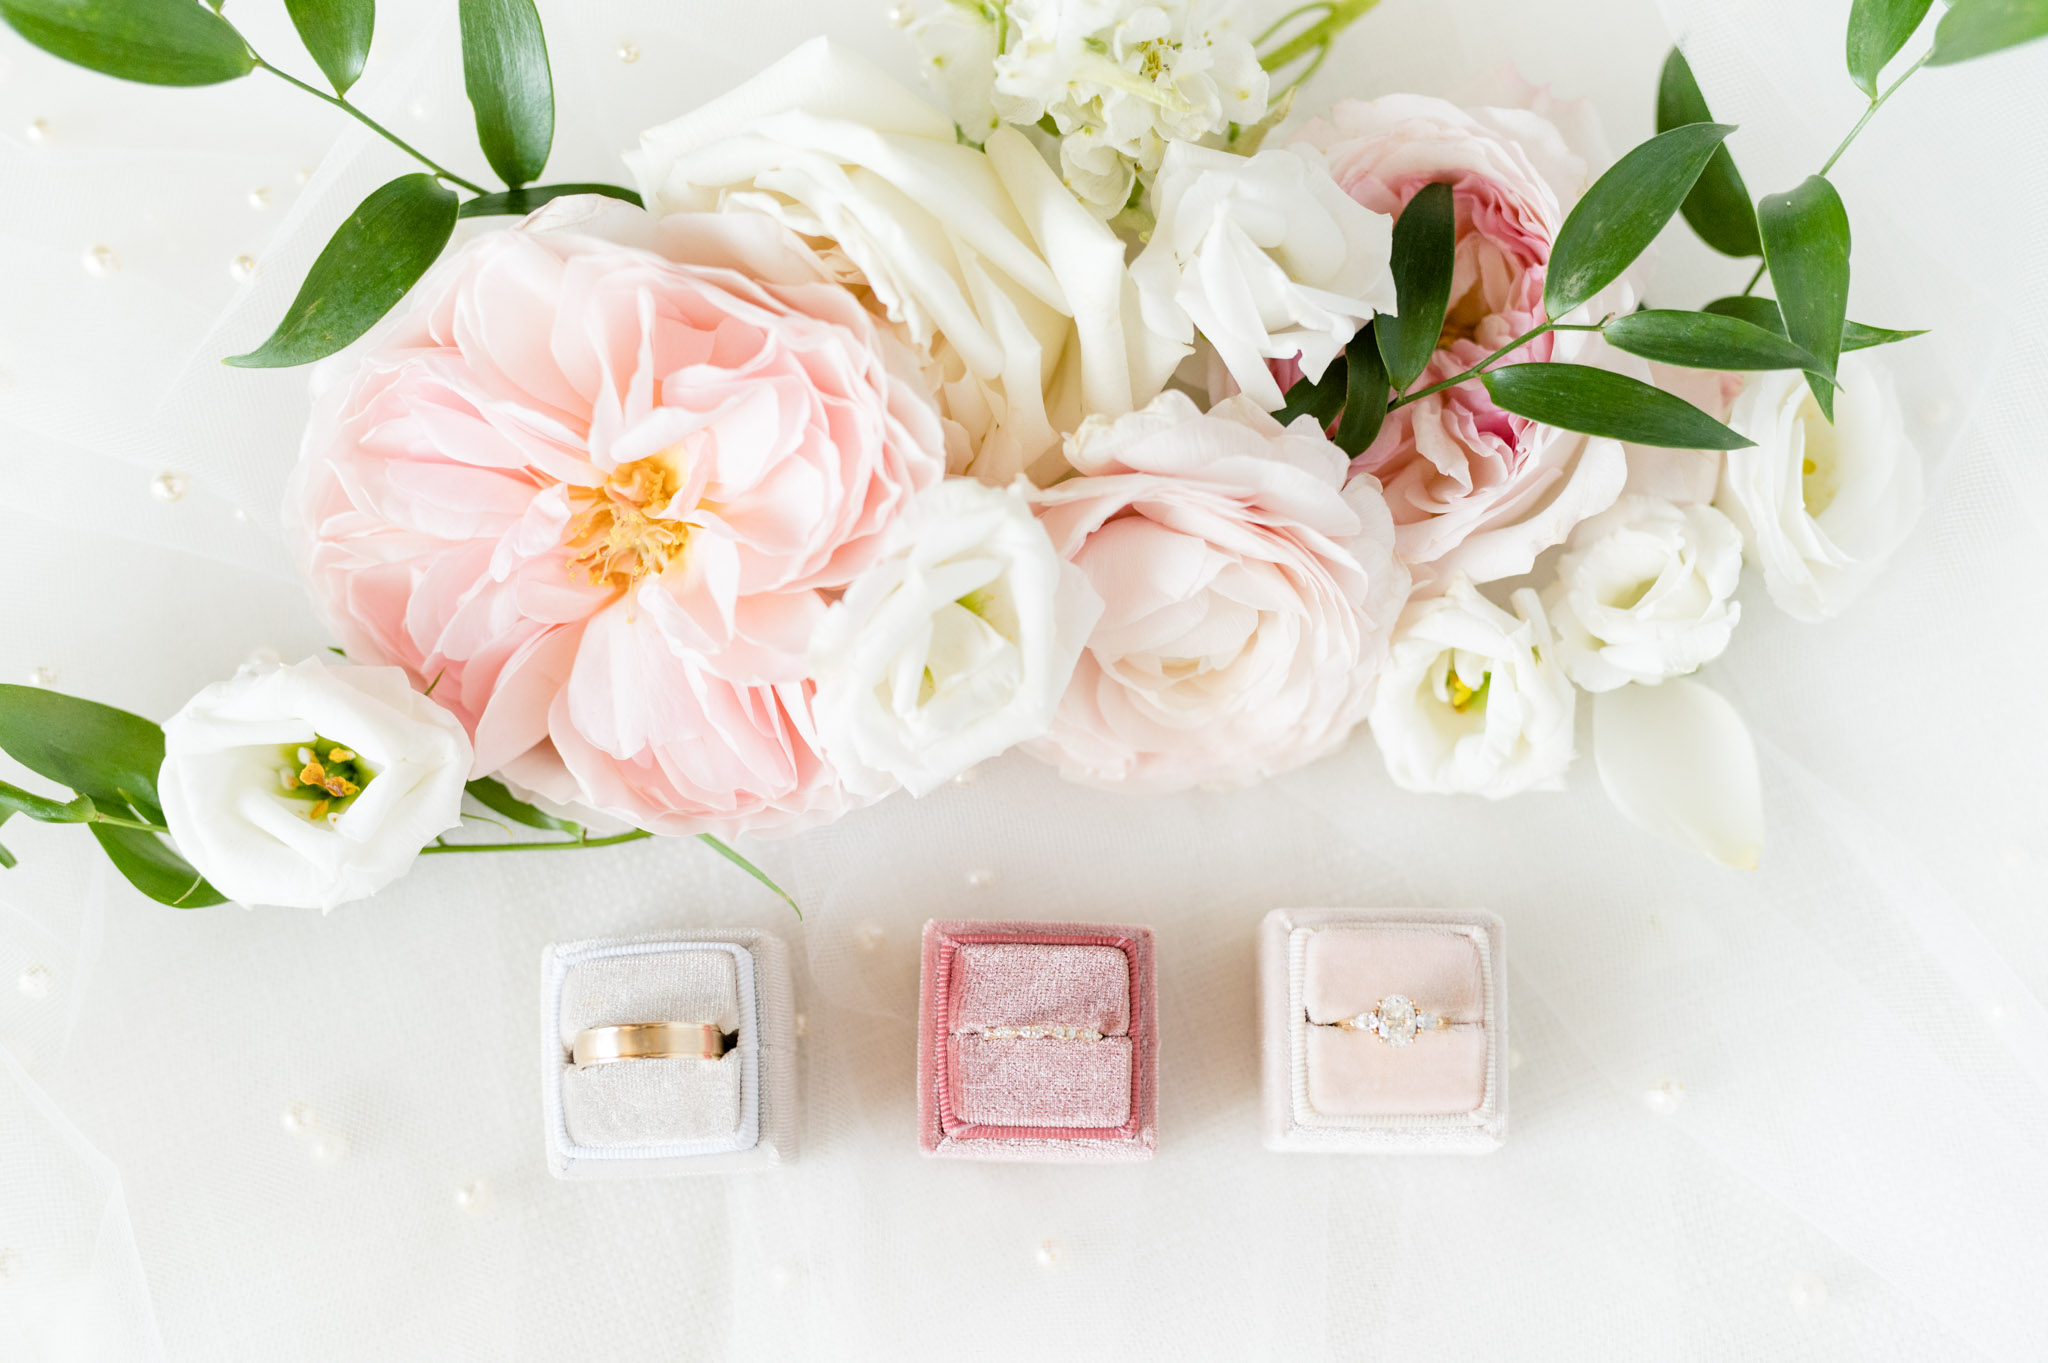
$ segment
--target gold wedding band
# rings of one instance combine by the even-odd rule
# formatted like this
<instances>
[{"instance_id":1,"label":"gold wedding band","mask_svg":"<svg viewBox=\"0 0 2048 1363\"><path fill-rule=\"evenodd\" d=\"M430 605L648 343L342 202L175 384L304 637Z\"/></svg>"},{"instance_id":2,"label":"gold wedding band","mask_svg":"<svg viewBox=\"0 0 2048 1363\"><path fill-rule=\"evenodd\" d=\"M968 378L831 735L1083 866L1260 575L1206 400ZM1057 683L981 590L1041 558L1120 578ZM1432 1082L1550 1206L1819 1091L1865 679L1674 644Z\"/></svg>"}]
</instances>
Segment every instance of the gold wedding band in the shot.
<instances>
[{"instance_id":1,"label":"gold wedding band","mask_svg":"<svg viewBox=\"0 0 2048 1363\"><path fill-rule=\"evenodd\" d=\"M579 1067L625 1060L687 1057L716 1060L726 1052L725 1036L716 1024L663 1022L606 1026L583 1029L576 1035L572 1049L573 1063Z\"/></svg>"}]
</instances>

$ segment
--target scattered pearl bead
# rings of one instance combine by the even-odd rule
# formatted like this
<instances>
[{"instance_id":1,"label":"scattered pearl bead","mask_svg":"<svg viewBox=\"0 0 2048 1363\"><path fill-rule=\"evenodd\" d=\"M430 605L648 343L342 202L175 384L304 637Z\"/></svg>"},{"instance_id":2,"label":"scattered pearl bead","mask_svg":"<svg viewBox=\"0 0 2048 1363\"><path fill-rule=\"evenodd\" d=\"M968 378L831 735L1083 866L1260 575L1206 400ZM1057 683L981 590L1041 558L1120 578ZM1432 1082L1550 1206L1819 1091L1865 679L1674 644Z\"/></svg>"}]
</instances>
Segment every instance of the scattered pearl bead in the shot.
<instances>
[{"instance_id":1,"label":"scattered pearl bead","mask_svg":"<svg viewBox=\"0 0 2048 1363\"><path fill-rule=\"evenodd\" d=\"M986 869L976 869L968 872L966 876L966 882L970 889L983 889L993 883L995 873Z\"/></svg>"},{"instance_id":2,"label":"scattered pearl bead","mask_svg":"<svg viewBox=\"0 0 2048 1363\"><path fill-rule=\"evenodd\" d=\"M47 120L42 118L35 118L28 123L24 131L24 135L27 141L33 144L43 144L49 140L51 133L51 127Z\"/></svg>"},{"instance_id":3,"label":"scattered pearl bead","mask_svg":"<svg viewBox=\"0 0 2048 1363\"><path fill-rule=\"evenodd\" d=\"M1795 1310L1804 1312L1816 1309L1825 1304L1829 1292L1824 1281L1816 1275L1806 1274L1794 1278L1788 1288L1788 1300Z\"/></svg>"},{"instance_id":4,"label":"scattered pearl bead","mask_svg":"<svg viewBox=\"0 0 2048 1363\"><path fill-rule=\"evenodd\" d=\"M244 666L263 666L280 664L283 659L278 649L266 644L252 647L245 656Z\"/></svg>"},{"instance_id":5,"label":"scattered pearl bead","mask_svg":"<svg viewBox=\"0 0 2048 1363\"><path fill-rule=\"evenodd\" d=\"M951 780L952 784L956 786L972 786L976 781L978 768L971 767L955 775Z\"/></svg>"},{"instance_id":6,"label":"scattered pearl bead","mask_svg":"<svg viewBox=\"0 0 2048 1363\"><path fill-rule=\"evenodd\" d=\"M346 1152L346 1142L339 1134L328 1132L319 1132L307 1142L307 1156L317 1165L330 1166L338 1162Z\"/></svg>"},{"instance_id":7,"label":"scattered pearl bead","mask_svg":"<svg viewBox=\"0 0 2048 1363\"><path fill-rule=\"evenodd\" d=\"M32 1000L39 1000L48 996L52 983L52 973L46 965L32 964L22 970L17 979L18 990L25 997Z\"/></svg>"},{"instance_id":8,"label":"scattered pearl bead","mask_svg":"<svg viewBox=\"0 0 2048 1363\"><path fill-rule=\"evenodd\" d=\"M1041 1266L1049 1267L1055 1264L1059 1256L1059 1249L1054 1241L1046 1240L1038 1245L1035 1252L1035 1258Z\"/></svg>"},{"instance_id":9,"label":"scattered pearl bead","mask_svg":"<svg viewBox=\"0 0 2048 1363\"><path fill-rule=\"evenodd\" d=\"M317 1127L318 1121L317 1113L309 1104L302 1101L293 1101L284 1108L280 1115L280 1125L287 1133L302 1134Z\"/></svg>"},{"instance_id":10,"label":"scattered pearl bead","mask_svg":"<svg viewBox=\"0 0 2048 1363\"><path fill-rule=\"evenodd\" d=\"M625 64L632 64L638 61L641 54L641 50L636 40L629 37L620 41L616 49L616 55L619 61Z\"/></svg>"},{"instance_id":11,"label":"scattered pearl bead","mask_svg":"<svg viewBox=\"0 0 2048 1363\"><path fill-rule=\"evenodd\" d=\"M2004 1004L1994 1001L1986 1006L1984 1011L1987 1021L1994 1024L2003 1023L2009 1015L2008 1010Z\"/></svg>"},{"instance_id":12,"label":"scattered pearl bead","mask_svg":"<svg viewBox=\"0 0 2048 1363\"><path fill-rule=\"evenodd\" d=\"M878 948L885 936L884 930L877 924L870 922L861 925L854 934L855 945L863 952L872 952Z\"/></svg>"},{"instance_id":13,"label":"scattered pearl bead","mask_svg":"<svg viewBox=\"0 0 2048 1363\"><path fill-rule=\"evenodd\" d=\"M797 1012L794 1016L793 1023L795 1036L799 1038L803 1037L807 1034L808 1026L807 1014L803 1012Z\"/></svg>"},{"instance_id":14,"label":"scattered pearl bead","mask_svg":"<svg viewBox=\"0 0 2048 1363\"><path fill-rule=\"evenodd\" d=\"M18 1277L23 1267L23 1257L19 1251L5 1247L0 1247L0 1283Z\"/></svg>"},{"instance_id":15,"label":"scattered pearl bead","mask_svg":"<svg viewBox=\"0 0 2048 1363\"><path fill-rule=\"evenodd\" d=\"M167 470L159 473L151 480L150 493L156 500L167 503L175 503L185 498L190 490L190 479L181 472Z\"/></svg>"},{"instance_id":16,"label":"scattered pearl bead","mask_svg":"<svg viewBox=\"0 0 2048 1363\"><path fill-rule=\"evenodd\" d=\"M891 6L887 13L887 21L891 26L899 28L907 27L915 18L915 12L907 6L901 5Z\"/></svg>"},{"instance_id":17,"label":"scattered pearl bead","mask_svg":"<svg viewBox=\"0 0 2048 1363\"><path fill-rule=\"evenodd\" d=\"M294 171L294 180L295 184L302 187L309 182L313 174L313 168L303 166Z\"/></svg>"},{"instance_id":18,"label":"scattered pearl bead","mask_svg":"<svg viewBox=\"0 0 2048 1363\"><path fill-rule=\"evenodd\" d=\"M433 106L430 101L423 98L413 100L408 107L408 112L413 119L420 121L428 121L433 115Z\"/></svg>"},{"instance_id":19,"label":"scattered pearl bead","mask_svg":"<svg viewBox=\"0 0 2048 1363\"><path fill-rule=\"evenodd\" d=\"M120 260L114 249L104 244L96 244L86 249L82 257L82 264L87 273L95 277L108 277L118 272L120 268Z\"/></svg>"},{"instance_id":20,"label":"scattered pearl bead","mask_svg":"<svg viewBox=\"0 0 2048 1363\"><path fill-rule=\"evenodd\" d=\"M53 669L46 666L36 666L30 673L28 679L28 685L43 688L50 688L55 686L59 680L58 673Z\"/></svg>"},{"instance_id":21,"label":"scattered pearl bead","mask_svg":"<svg viewBox=\"0 0 2048 1363\"><path fill-rule=\"evenodd\" d=\"M238 524L248 524L251 520L249 512L238 505L231 510L231 518Z\"/></svg>"},{"instance_id":22,"label":"scattered pearl bead","mask_svg":"<svg viewBox=\"0 0 2048 1363\"><path fill-rule=\"evenodd\" d=\"M260 211L266 209L272 201L273 193L272 188L266 185L254 188L247 194L247 202L252 209Z\"/></svg>"},{"instance_id":23,"label":"scattered pearl bead","mask_svg":"<svg viewBox=\"0 0 2048 1363\"><path fill-rule=\"evenodd\" d=\"M1676 1111L1684 1095L1683 1085L1675 1079L1667 1078L1655 1082L1645 1090L1644 1101L1651 1111L1660 1115L1670 1115Z\"/></svg>"},{"instance_id":24,"label":"scattered pearl bead","mask_svg":"<svg viewBox=\"0 0 2048 1363\"><path fill-rule=\"evenodd\" d=\"M254 257L243 253L233 258L228 265L228 271L230 278L237 282L245 282L253 278L257 273L258 265Z\"/></svg>"},{"instance_id":25,"label":"scattered pearl bead","mask_svg":"<svg viewBox=\"0 0 2048 1363\"><path fill-rule=\"evenodd\" d=\"M464 1210L474 1209L482 1200L485 1190L483 1183L478 1180L471 1180L460 1185L454 1192L453 1198L456 1208Z\"/></svg>"},{"instance_id":26,"label":"scattered pearl bead","mask_svg":"<svg viewBox=\"0 0 2048 1363\"><path fill-rule=\"evenodd\" d=\"M775 1264L770 1271L770 1277L773 1286L779 1289L786 1289L794 1284L796 1277L796 1270L788 1264Z\"/></svg>"}]
</instances>

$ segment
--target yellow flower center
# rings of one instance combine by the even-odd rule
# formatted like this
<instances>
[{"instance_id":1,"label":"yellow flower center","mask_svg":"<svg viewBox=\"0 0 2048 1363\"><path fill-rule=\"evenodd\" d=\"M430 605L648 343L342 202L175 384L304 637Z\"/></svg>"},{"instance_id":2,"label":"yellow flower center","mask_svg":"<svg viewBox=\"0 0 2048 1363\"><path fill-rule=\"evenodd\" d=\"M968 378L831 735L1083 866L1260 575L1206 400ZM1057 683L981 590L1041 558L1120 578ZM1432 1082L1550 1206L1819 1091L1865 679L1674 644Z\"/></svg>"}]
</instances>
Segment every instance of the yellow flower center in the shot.
<instances>
[{"instance_id":1,"label":"yellow flower center","mask_svg":"<svg viewBox=\"0 0 2048 1363\"><path fill-rule=\"evenodd\" d=\"M690 527L664 515L684 480L685 461L680 445L615 469L601 487L572 489L570 502L576 513L567 526L566 543L574 550L567 564L571 574L584 576L593 585L611 585L624 591L643 578L660 575L685 547Z\"/></svg>"},{"instance_id":2,"label":"yellow flower center","mask_svg":"<svg viewBox=\"0 0 2048 1363\"><path fill-rule=\"evenodd\" d=\"M1490 687L1490 671L1483 675L1480 686L1476 689L1468 686L1453 669L1446 676L1447 689L1453 711L1464 714L1476 704L1483 704L1487 692Z\"/></svg>"}]
</instances>

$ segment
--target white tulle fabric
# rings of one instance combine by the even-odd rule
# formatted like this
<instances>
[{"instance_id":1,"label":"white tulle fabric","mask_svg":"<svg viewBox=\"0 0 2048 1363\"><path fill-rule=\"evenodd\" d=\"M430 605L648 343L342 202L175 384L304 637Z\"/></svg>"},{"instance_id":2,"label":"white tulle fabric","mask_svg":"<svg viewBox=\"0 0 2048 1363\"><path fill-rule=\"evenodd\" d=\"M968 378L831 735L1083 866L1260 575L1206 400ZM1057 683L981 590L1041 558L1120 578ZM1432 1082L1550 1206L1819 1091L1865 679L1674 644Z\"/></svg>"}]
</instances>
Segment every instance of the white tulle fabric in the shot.
<instances>
[{"instance_id":1,"label":"white tulle fabric","mask_svg":"<svg viewBox=\"0 0 2048 1363\"><path fill-rule=\"evenodd\" d=\"M1701 673L1758 735L1769 828L1760 871L1728 872L1630 828L1605 804L1584 737L1566 792L1491 803L1396 792L1368 741L1251 791L1126 800L1011 757L915 803L898 798L796 839L749 848L806 906L805 924L693 841L566 856L435 859L390 892L332 915L164 910L108 876L76 829L5 826L22 866L0 880L0 1357L113 1360L916 1358L2035 1359L2048 1332L2048 762L2048 716L2029 681L2046 668L2048 257L2032 225L2048 219L2045 46L1913 79L1837 168L1856 231L1856 318L1938 330L1900 352L1904 409L1930 459L1924 522L1860 600L1825 626L1788 621L1751 575L1733 648ZM274 533L305 407L305 377L219 366L267 332L335 221L405 163L345 120L272 82L181 92L122 85L62 67L0 31L0 681L52 668L61 686L162 717L256 650L303 657L325 641ZM614 1185L556 1183L544 1166L532 986L543 943L714 925L774 926L793 943L804 1032L802 1159L767 1173ZM1307 905L1487 905L1506 918L1514 1125L1501 1152L1474 1160L1280 1157L1258 1148L1254 939L1266 909ZM930 915L1147 921L1158 929L1162 1042L1159 1157L1140 1169L936 1165L915 1154L913 1085L918 927ZM1599 105L1616 147L1648 133L1657 63L1678 34L1756 193L1789 186L1819 165L1861 105L1840 64L1847 0L1390 0L1350 33L1296 106L1405 88L1472 101L1498 61ZM564 117L550 179L620 178L619 148L821 30L914 80L914 55L872 2L775 6L544 2ZM383 6L362 103L429 148L470 146L450 6ZM1663 243L1651 299L1690 306L1739 288L1747 272L1674 232ZM236 6L262 52L314 78L276 5ZM150 495L162 470L190 479L182 501ZM105 278L80 268L98 243L121 260Z\"/></svg>"}]
</instances>

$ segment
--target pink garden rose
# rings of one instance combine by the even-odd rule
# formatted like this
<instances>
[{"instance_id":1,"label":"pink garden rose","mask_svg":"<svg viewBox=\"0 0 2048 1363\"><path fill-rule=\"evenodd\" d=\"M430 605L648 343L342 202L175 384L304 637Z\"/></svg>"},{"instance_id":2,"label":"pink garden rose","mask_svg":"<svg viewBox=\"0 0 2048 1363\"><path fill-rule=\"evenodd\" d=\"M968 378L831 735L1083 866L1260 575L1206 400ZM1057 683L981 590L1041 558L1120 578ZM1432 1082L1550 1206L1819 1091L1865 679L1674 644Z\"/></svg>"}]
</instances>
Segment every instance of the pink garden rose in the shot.
<instances>
[{"instance_id":1,"label":"pink garden rose","mask_svg":"<svg viewBox=\"0 0 2048 1363\"><path fill-rule=\"evenodd\" d=\"M1394 553L1394 526L1372 476L1347 477L1345 456L1304 416L1285 429L1245 396L1228 398L1203 415L1185 395L1169 390L1142 410L1116 419L1090 418L1069 442L1068 457L1083 474L1038 493L1040 515L1057 551L1083 571L1104 605L1047 736L1027 748L1078 781L1141 791L1244 785L1316 759L1337 747L1366 714L1410 580Z\"/></svg>"},{"instance_id":2,"label":"pink garden rose","mask_svg":"<svg viewBox=\"0 0 2048 1363\"><path fill-rule=\"evenodd\" d=\"M847 800L813 730L805 650L828 600L873 560L903 508L944 473L943 432L909 351L785 227L753 214L653 217L611 202L561 200L518 229L487 234L452 254L348 376L318 398L286 510L294 544L316 595L355 660L401 665L472 731L478 772L497 771L550 799L580 803L661 833L762 831L830 818Z\"/></svg>"},{"instance_id":3,"label":"pink garden rose","mask_svg":"<svg viewBox=\"0 0 2048 1363\"><path fill-rule=\"evenodd\" d=\"M1395 95L1371 101L1343 101L1304 129L1300 138L1324 151L1334 178L1359 204L1394 215L1425 185L1443 180L1452 186L1458 228L1452 299L1439 348L1417 387L1460 373L1545 321L1542 299L1551 245L1567 211L1591 179L1588 164L1550 120L1528 109L1486 108L1469 111L1427 96ZM1379 478L1398 528L1399 551L1425 585L1460 570L1480 582L1527 572L1541 550L1566 538L1574 524L1613 503L1628 475L1621 445L1541 426L1496 407L1478 383L1468 383L1396 409L1352 468ZM1566 360L1634 370L1638 366L1582 334L1552 332L1511 353L1503 362ZM1633 302L1619 298L1594 300L1599 311L1621 310Z\"/></svg>"}]
</instances>

